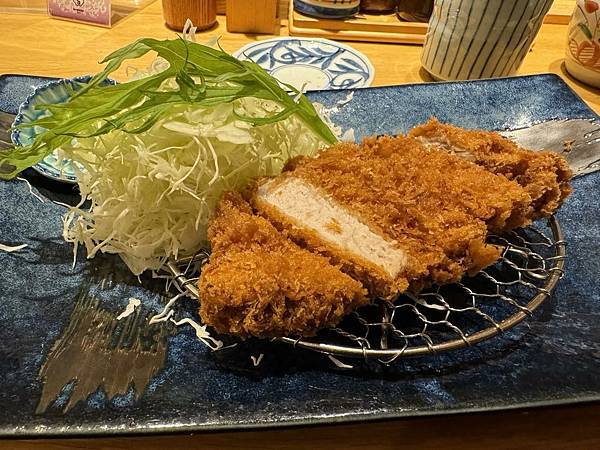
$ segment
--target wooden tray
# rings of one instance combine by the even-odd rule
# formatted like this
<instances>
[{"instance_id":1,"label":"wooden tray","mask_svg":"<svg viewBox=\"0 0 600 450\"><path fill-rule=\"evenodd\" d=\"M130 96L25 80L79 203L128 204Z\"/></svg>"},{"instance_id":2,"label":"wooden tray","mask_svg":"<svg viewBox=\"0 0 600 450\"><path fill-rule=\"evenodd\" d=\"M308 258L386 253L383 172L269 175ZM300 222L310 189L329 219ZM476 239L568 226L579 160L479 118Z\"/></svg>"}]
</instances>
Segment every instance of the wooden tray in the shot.
<instances>
[{"instance_id":1,"label":"wooden tray","mask_svg":"<svg viewBox=\"0 0 600 450\"><path fill-rule=\"evenodd\" d=\"M319 19L306 16L294 11L292 0L289 10L289 35L298 36L323 37L340 40L347 40L379 42L423 44L428 27L426 23L401 22L394 14L375 15L367 14L361 14L349 19Z\"/></svg>"},{"instance_id":2,"label":"wooden tray","mask_svg":"<svg viewBox=\"0 0 600 450\"><path fill-rule=\"evenodd\" d=\"M342 40L399 43L420 44L424 42L428 26L426 23L420 23L402 22L393 14L374 15L370 14L361 14L349 19L321 19L309 17L295 11L293 7L293 0L290 0L289 13L289 34L295 36L321 37ZM567 24L574 7L574 0L556 0L545 18L544 23Z\"/></svg>"},{"instance_id":3,"label":"wooden tray","mask_svg":"<svg viewBox=\"0 0 600 450\"><path fill-rule=\"evenodd\" d=\"M292 7L293 2L290 2L290 0L279 0L278 13L279 18L288 18L288 9ZM226 0L217 0L217 14L222 15L226 15ZM4 1L6 0L1 0Z\"/></svg>"},{"instance_id":4,"label":"wooden tray","mask_svg":"<svg viewBox=\"0 0 600 450\"><path fill-rule=\"evenodd\" d=\"M571 16L575 8L576 4L575 0L555 0L549 12L544 19L544 23L559 24L568 24Z\"/></svg>"}]
</instances>

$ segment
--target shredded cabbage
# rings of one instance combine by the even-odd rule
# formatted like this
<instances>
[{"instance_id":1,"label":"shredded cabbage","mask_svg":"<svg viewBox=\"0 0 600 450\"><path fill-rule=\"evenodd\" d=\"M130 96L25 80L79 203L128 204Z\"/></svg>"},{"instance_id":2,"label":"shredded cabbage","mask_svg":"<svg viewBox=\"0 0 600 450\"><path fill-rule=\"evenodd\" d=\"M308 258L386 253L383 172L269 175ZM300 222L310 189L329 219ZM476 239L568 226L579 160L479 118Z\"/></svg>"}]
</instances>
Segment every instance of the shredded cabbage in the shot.
<instances>
[{"instance_id":1,"label":"shredded cabbage","mask_svg":"<svg viewBox=\"0 0 600 450\"><path fill-rule=\"evenodd\" d=\"M11 253L12 252L16 252L25 248L29 246L27 244L23 244L15 246L12 246L0 243L0 251L5 252Z\"/></svg>"},{"instance_id":2,"label":"shredded cabbage","mask_svg":"<svg viewBox=\"0 0 600 450\"><path fill-rule=\"evenodd\" d=\"M107 57L108 67L62 105L45 105L52 114L31 124L47 129L28 147L16 147L0 157L0 177L11 178L55 149L60 149L62 157L78 161L84 169L77 172L82 199L80 204L70 209L64 218L64 238L77 248L81 243L86 247L88 258L93 258L99 251L119 254L134 274L160 269L167 259L191 255L207 245L207 223L223 191L244 189L252 178L278 174L287 160L297 155L314 155L320 147L336 141L336 137L304 96L289 86L292 96L256 64L237 60L222 51L177 39L164 41L143 39ZM138 72L132 81L114 86L101 86L101 82L126 59L139 57L154 49L159 56L148 70ZM82 208L87 199L92 202L89 210Z\"/></svg>"},{"instance_id":3,"label":"shredded cabbage","mask_svg":"<svg viewBox=\"0 0 600 450\"><path fill-rule=\"evenodd\" d=\"M215 206L224 191L243 189L254 177L279 174L286 160L296 155L314 155L323 143L294 116L272 124L256 126L237 120L233 112L236 105L231 103L210 108L187 106L174 108L144 133L136 134L114 131L100 137L78 139L76 145L64 145L62 149L66 157L80 162L84 169L77 174L82 198L93 200L89 211L82 210L80 205L70 210L64 218L64 236L66 241L85 245L89 259L99 251L119 254L135 275L147 269L158 270L167 259L190 255L207 246L207 225ZM271 102L249 98L235 102L249 113L260 115L275 105Z\"/></svg>"}]
</instances>

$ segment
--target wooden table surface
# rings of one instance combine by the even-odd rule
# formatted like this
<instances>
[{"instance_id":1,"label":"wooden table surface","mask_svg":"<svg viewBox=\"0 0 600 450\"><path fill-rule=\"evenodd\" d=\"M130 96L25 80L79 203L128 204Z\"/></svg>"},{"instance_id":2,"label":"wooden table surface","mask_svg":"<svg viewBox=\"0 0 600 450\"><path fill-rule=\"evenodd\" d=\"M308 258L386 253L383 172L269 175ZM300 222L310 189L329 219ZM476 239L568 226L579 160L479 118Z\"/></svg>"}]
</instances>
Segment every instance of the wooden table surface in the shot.
<instances>
[{"instance_id":1,"label":"wooden table surface","mask_svg":"<svg viewBox=\"0 0 600 450\"><path fill-rule=\"evenodd\" d=\"M464 449L500 448L523 449L585 449L600 448L600 403L529 410L408 419L391 421L322 427L150 437L93 438L69 440L0 441L0 449L84 449L133 448L148 449L171 448L204 449L228 448L237 449L290 449L311 448L351 449L358 448L389 449L393 448ZM64 77L98 72L98 62L108 53L140 37L168 38L175 34L164 26L160 2L156 1L145 8L133 13L109 29L51 19L43 15L0 14L0 73L14 73ZM567 26L545 24L520 70L521 74L558 73L595 111L600 113L600 90L590 88L570 78L564 71L563 60ZM353 43L351 45L368 56L376 69L374 85L385 85L431 81L419 64L420 46L388 44ZM227 33L224 18L220 18L217 28L197 35L199 43L218 35L223 49L232 52L250 41L269 37ZM128 75L123 67L113 77L122 81ZM280 34L287 34L284 23Z\"/></svg>"},{"instance_id":2,"label":"wooden table surface","mask_svg":"<svg viewBox=\"0 0 600 450\"><path fill-rule=\"evenodd\" d=\"M0 73L21 73L64 77L97 72L100 67L97 62L114 50L141 37L169 38L174 36L174 32L165 27L163 20L160 1L155 1L148 6L130 15L110 29L52 19L42 15L0 14L0 29L3 36L0 40ZM600 112L600 90L590 88L570 78L564 71L563 60L566 41L567 26L544 24L531 52L527 56L521 69L520 74L553 72L561 75L595 111ZM429 77L420 67L419 58L421 47L416 45L357 43L351 45L367 55L375 67L374 85L383 85L431 81ZM252 40L271 37L227 33L223 16L215 29L196 35L199 42L205 41L215 36L221 36L220 43L225 50L232 52ZM125 67L113 75L118 81L127 78ZM285 23L280 34L287 34Z\"/></svg>"}]
</instances>

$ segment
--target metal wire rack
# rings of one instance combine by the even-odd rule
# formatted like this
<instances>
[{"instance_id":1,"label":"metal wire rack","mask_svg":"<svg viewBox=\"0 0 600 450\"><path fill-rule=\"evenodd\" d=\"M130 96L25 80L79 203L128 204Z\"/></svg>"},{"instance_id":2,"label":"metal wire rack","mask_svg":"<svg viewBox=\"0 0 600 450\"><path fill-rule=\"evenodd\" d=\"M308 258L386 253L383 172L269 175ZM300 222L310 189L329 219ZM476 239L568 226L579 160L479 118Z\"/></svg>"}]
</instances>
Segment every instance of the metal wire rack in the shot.
<instances>
[{"instance_id":1,"label":"metal wire rack","mask_svg":"<svg viewBox=\"0 0 600 450\"><path fill-rule=\"evenodd\" d=\"M503 247L502 255L496 264L458 283L430 288L416 295L403 293L390 300L376 299L370 304L349 315L336 327L324 330L314 337L283 337L276 340L298 347L339 357L373 359L387 365L400 357L427 355L466 347L491 338L523 321L549 297L564 271L565 242L557 220L553 216L546 222L513 231L501 236L489 235L489 242ZM209 254L204 252L195 256L167 263L167 267L178 287L198 299L197 283L202 265L208 260Z\"/></svg>"}]
</instances>

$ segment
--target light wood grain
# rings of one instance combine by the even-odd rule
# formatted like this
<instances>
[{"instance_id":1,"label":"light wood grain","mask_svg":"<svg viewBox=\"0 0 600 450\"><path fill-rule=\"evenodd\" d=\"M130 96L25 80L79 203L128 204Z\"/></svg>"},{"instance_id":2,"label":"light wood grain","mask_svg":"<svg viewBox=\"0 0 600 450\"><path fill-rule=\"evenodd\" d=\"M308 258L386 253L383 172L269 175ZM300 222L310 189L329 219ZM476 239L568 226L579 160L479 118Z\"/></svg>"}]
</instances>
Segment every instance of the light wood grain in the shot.
<instances>
[{"instance_id":1,"label":"light wood grain","mask_svg":"<svg viewBox=\"0 0 600 450\"><path fill-rule=\"evenodd\" d=\"M152 437L133 437L112 439L96 438L69 440L0 441L0 450L47 449L157 449L161 448L188 449L281 449L322 448L351 450L356 448L387 449L474 449L497 448L554 450L567 448L586 449L600 448L600 404L586 406L514 412L400 420L365 424L279 430ZM174 37L174 32L165 27L159 0L145 8L126 17L110 30L76 23L61 21L38 15L0 14L0 56L0 73L17 73L64 77L98 72L98 63L106 54L142 36L161 38ZM370 58L376 70L374 85L384 85L430 81L420 67L419 59L421 47L417 45L376 44L361 42L351 44ZM544 24L532 50L527 56L519 73L524 74L551 72L561 75L596 112L600 112L600 92L572 80L566 76L562 67L567 29L565 25ZM224 17L218 17L218 27L197 35L199 43L217 35L225 50L232 52L251 41L270 37L226 33ZM127 76L126 66L115 72L115 79L124 80ZM288 29L283 25L281 32L286 35ZM142 62L149 63L150 56Z\"/></svg>"},{"instance_id":2,"label":"light wood grain","mask_svg":"<svg viewBox=\"0 0 600 450\"><path fill-rule=\"evenodd\" d=\"M188 18L196 26L198 30L204 30L214 26L216 19L216 0L162 0L163 11L166 24L171 28L175 30L182 31Z\"/></svg>"},{"instance_id":3,"label":"light wood grain","mask_svg":"<svg viewBox=\"0 0 600 450\"><path fill-rule=\"evenodd\" d=\"M278 0L278 18L285 18L288 16L288 12L290 4L289 0ZM226 0L217 0L217 14L225 15L226 11Z\"/></svg>"},{"instance_id":4,"label":"light wood grain","mask_svg":"<svg viewBox=\"0 0 600 450\"><path fill-rule=\"evenodd\" d=\"M271 34L275 33L279 26L278 7L278 0L226 0L226 23L228 32L259 33Z\"/></svg>"},{"instance_id":5,"label":"light wood grain","mask_svg":"<svg viewBox=\"0 0 600 450\"><path fill-rule=\"evenodd\" d=\"M575 8L576 0L554 0L553 4L548 13L545 19L545 23L564 24L568 24L571 16Z\"/></svg>"}]
</instances>

